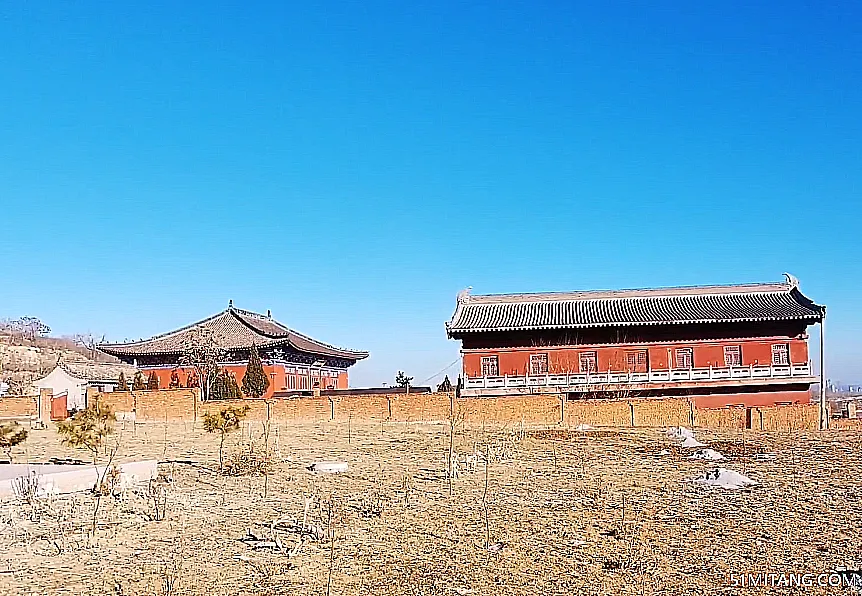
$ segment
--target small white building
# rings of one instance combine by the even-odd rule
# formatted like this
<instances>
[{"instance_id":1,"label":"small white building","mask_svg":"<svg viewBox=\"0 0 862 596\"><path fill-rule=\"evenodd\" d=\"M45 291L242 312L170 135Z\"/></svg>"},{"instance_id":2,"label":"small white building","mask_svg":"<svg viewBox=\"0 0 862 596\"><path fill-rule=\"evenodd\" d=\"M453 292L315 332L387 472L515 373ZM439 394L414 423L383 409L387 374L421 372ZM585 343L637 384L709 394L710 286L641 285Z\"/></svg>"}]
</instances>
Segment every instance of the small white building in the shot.
<instances>
[{"instance_id":1,"label":"small white building","mask_svg":"<svg viewBox=\"0 0 862 596\"><path fill-rule=\"evenodd\" d=\"M34 386L38 389L51 388L54 395L67 394L67 409L72 410L78 410L86 408L86 394L88 388L94 388L103 392L113 391L117 386L120 373L124 375L129 386L137 370L134 366L118 363L102 363L87 361L61 361L47 376L34 382Z\"/></svg>"}]
</instances>

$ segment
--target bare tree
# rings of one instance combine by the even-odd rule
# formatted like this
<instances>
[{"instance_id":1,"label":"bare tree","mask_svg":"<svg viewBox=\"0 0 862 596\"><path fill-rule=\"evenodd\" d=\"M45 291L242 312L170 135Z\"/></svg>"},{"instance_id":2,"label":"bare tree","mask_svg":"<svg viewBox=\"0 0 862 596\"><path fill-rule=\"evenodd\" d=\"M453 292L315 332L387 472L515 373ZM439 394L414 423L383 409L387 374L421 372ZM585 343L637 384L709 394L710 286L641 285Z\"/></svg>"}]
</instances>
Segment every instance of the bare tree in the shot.
<instances>
[{"instance_id":1,"label":"bare tree","mask_svg":"<svg viewBox=\"0 0 862 596\"><path fill-rule=\"evenodd\" d=\"M21 317L17 322L24 338L32 340L42 337L50 333L51 329L38 318L30 316Z\"/></svg>"},{"instance_id":2,"label":"bare tree","mask_svg":"<svg viewBox=\"0 0 862 596\"><path fill-rule=\"evenodd\" d=\"M99 340L95 336L88 332L89 333L78 334L74 334L71 339L78 346L85 349L87 352L87 356L92 360L96 360L98 353L98 345L105 342L106 337L103 334Z\"/></svg>"},{"instance_id":3,"label":"bare tree","mask_svg":"<svg viewBox=\"0 0 862 596\"><path fill-rule=\"evenodd\" d=\"M219 373L219 363L226 355L226 351L219 341L217 336L213 330L202 326L195 326L187 335L182 347L181 365L193 368L196 373L201 388L202 398L205 401L209 399L212 386Z\"/></svg>"}]
</instances>

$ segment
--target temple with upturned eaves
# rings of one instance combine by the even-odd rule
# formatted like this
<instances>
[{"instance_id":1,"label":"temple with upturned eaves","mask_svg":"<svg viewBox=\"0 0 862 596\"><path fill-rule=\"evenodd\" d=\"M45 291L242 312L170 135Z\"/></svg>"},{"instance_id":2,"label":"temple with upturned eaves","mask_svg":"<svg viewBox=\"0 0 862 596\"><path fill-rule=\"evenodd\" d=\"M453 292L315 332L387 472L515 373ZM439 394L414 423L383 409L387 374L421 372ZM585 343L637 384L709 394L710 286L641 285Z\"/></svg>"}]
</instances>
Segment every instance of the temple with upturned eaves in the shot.
<instances>
[{"instance_id":1,"label":"temple with upturned eaves","mask_svg":"<svg viewBox=\"0 0 862 596\"><path fill-rule=\"evenodd\" d=\"M826 309L801 293L797 279L787 274L785 282L735 285L659 288L631 290L479 295L461 292L454 313L446 326L449 337L461 341L465 395L490 397L529 394L559 394L571 399L598 397L689 397L700 408L808 403L811 386L817 381L809 358L808 327L824 320Z\"/></svg>"},{"instance_id":2,"label":"temple with upturned eaves","mask_svg":"<svg viewBox=\"0 0 862 596\"><path fill-rule=\"evenodd\" d=\"M269 312L265 315L236 308L231 302L225 311L179 329L144 340L134 342L103 344L99 346L102 351L135 366L147 375L156 374L160 387L196 387L198 382L191 367L183 367L183 356L198 329L203 328L222 349L224 355L220 367L240 380L243 376L252 348L256 346L271 382L266 397L277 391L309 392L318 389L343 389L348 387L348 369L358 361L368 357L368 352L340 348L312 338L287 327L273 318Z\"/></svg>"}]
</instances>

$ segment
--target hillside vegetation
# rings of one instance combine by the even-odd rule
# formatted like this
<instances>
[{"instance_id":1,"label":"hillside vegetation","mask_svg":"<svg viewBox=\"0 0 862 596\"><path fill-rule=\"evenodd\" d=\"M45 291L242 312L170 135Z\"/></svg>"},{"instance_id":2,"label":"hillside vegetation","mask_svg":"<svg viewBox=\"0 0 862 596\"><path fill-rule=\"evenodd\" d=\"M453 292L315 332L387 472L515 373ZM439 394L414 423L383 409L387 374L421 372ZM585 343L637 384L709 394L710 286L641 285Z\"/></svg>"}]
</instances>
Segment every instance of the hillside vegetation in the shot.
<instances>
[{"instance_id":1,"label":"hillside vegetation","mask_svg":"<svg viewBox=\"0 0 862 596\"><path fill-rule=\"evenodd\" d=\"M13 395L31 394L35 392L32 383L50 372L61 358L66 361L87 361L116 362L114 358L99 352L95 347L99 340L90 334L81 334L72 336L50 337L50 328L35 317L24 317L13 320L0 320L0 382L9 385L6 394Z\"/></svg>"}]
</instances>

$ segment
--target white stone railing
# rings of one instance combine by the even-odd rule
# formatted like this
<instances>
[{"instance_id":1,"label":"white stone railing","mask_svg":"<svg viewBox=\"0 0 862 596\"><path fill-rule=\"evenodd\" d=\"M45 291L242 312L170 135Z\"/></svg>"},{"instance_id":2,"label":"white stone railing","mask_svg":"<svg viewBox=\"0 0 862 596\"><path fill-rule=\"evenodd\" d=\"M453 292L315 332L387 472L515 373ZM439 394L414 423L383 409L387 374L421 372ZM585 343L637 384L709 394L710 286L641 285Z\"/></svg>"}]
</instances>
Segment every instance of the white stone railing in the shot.
<instances>
[{"instance_id":1,"label":"white stone railing","mask_svg":"<svg viewBox=\"0 0 862 596\"><path fill-rule=\"evenodd\" d=\"M465 388L471 389L492 388L549 387L638 383L665 383L699 381L807 377L811 376L811 364L793 364L791 365L758 365L717 368L693 368L687 369L653 370L646 372L617 372L566 374L554 374L519 376L510 376L466 377Z\"/></svg>"}]
</instances>

